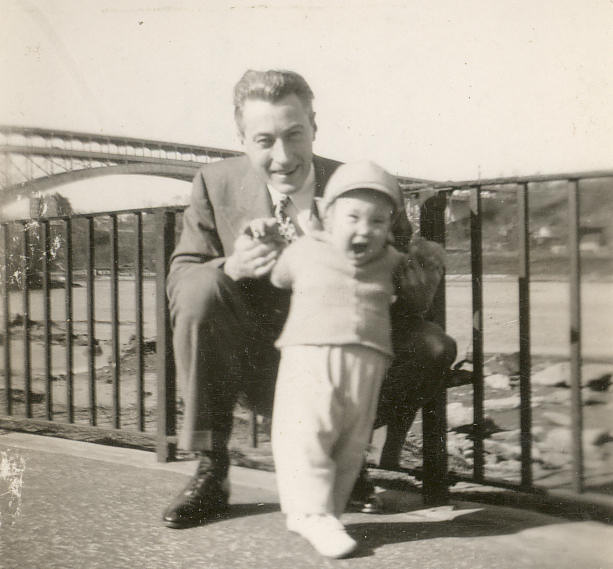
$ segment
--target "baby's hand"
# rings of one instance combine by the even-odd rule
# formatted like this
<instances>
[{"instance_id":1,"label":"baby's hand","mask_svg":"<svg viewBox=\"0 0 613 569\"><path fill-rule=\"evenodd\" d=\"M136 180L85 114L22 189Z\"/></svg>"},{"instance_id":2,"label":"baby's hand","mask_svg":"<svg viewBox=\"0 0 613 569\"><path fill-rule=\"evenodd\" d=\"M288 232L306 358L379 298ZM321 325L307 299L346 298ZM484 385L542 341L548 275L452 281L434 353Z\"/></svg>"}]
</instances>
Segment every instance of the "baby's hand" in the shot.
<instances>
[{"instance_id":1,"label":"baby's hand","mask_svg":"<svg viewBox=\"0 0 613 569\"><path fill-rule=\"evenodd\" d=\"M244 233L253 239L265 243L276 243L281 244L285 242L280 235L278 229L278 224L276 218L258 218L251 221L244 230Z\"/></svg>"}]
</instances>

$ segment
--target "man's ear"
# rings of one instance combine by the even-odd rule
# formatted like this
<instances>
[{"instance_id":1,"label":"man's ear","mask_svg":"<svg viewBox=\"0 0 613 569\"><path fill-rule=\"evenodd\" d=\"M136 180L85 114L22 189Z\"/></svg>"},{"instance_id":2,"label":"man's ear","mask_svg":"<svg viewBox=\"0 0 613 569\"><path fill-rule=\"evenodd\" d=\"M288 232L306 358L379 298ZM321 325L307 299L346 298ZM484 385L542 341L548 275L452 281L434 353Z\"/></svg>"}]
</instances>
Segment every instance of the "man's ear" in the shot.
<instances>
[{"instance_id":1,"label":"man's ear","mask_svg":"<svg viewBox=\"0 0 613 569\"><path fill-rule=\"evenodd\" d=\"M313 130L313 140L315 140L317 131L317 125L315 119L316 113L314 112L312 112L310 118L311 125Z\"/></svg>"}]
</instances>

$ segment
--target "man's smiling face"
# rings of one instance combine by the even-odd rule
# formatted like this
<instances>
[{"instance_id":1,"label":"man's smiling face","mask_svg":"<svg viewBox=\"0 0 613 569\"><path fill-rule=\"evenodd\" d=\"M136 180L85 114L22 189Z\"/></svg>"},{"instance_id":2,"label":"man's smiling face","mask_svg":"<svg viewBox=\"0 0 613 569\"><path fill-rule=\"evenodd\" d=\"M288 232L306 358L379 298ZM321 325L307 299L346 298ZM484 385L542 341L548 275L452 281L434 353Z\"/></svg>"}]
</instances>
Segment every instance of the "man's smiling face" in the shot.
<instances>
[{"instance_id":1,"label":"man's smiling face","mask_svg":"<svg viewBox=\"0 0 613 569\"><path fill-rule=\"evenodd\" d=\"M312 144L315 137L315 129L314 114L310 109L306 109L300 100L294 93L274 102L257 99L248 99L243 106L241 124L241 136L244 149L254 167L264 182L283 194L291 194L301 189L308 175L312 160Z\"/></svg>"}]
</instances>

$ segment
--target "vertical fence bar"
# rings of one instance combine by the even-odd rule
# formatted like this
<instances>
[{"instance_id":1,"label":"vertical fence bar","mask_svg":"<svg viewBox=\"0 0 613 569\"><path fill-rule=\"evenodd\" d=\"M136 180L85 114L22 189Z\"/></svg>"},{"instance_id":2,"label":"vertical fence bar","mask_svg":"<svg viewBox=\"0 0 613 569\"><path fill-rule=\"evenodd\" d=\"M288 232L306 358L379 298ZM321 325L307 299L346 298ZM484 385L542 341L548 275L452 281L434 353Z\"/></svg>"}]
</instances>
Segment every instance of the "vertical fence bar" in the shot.
<instances>
[{"instance_id":1,"label":"vertical fence bar","mask_svg":"<svg viewBox=\"0 0 613 569\"><path fill-rule=\"evenodd\" d=\"M532 486L532 439L531 428L532 422L531 399L531 348L530 325L530 254L529 231L529 203L528 184L524 183L518 189L517 193L519 233L518 246L519 251L518 282L519 306L519 360L520 382L520 424L521 456L521 486L525 491Z\"/></svg>"},{"instance_id":2,"label":"vertical fence bar","mask_svg":"<svg viewBox=\"0 0 613 569\"><path fill-rule=\"evenodd\" d=\"M165 211L157 215L158 232L158 238L156 260L156 303L157 325L157 405L158 413L157 436L157 458L159 462L166 462L174 459L176 451L176 444L169 442L168 437L176 434L176 391L175 370L172 349L172 334L168 304L166 296L166 274L174 245L175 225L175 214L170 211Z\"/></svg>"},{"instance_id":3,"label":"vertical fence bar","mask_svg":"<svg viewBox=\"0 0 613 569\"><path fill-rule=\"evenodd\" d=\"M96 348L95 323L95 231L94 217L87 217L87 257L86 261L87 297L87 319L88 341L88 367L89 411L89 421L91 425L96 426L97 422L96 372L95 365Z\"/></svg>"},{"instance_id":4,"label":"vertical fence bar","mask_svg":"<svg viewBox=\"0 0 613 569\"><path fill-rule=\"evenodd\" d=\"M29 232L28 223L23 223L22 246L22 256L23 300L23 348L24 352L23 356L24 374L24 392L25 414L27 418L32 418L31 397L31 355L30 332L30 309L29 286L30 275L29 264L30 253L29 248Z\"/></svg>"},{"instance_id":5,"label":"vertical fence bar","mask_svg":"<svg viewBox=\"0 0 613 569\"><path fill-rule=\"evenodd\" d=\"M257 410L258 409L254 408L251 410L250 419L251 443L252 448L258 448L258 431L257 414Z\"/></svg>"},{"instance_id":6,"label":"vertical fence bar","mask_svg":"<svg viewBox=\"0 0 613 569\"><path fill-rule=\"evenodd\" d=\"M67 419L69 423L74 422L74 400L73 377L73 308L72 285L72 223L70 218L65 218L65 290L66 348L66 397Z\"/></svg>"},{"instance_id":7,"label":"vertical fence bar","mask_svg":"<svg viewBox=\"0 0 613 569\"><path fill-rule=\"evenodd\" d=\"M4 336L4 381L6 397L5 405L6 415L12 415L11 354L10 308L9 269L10 252L9 248L10 242L10 233L9 224L3 224L3 244L4 250L3 273L3 288Z\"/></svg>"},{"instance_id":8,"label":"vertical fence bar","mask_svg":"<svg viewBox=\"0 0 613 569\"><path fill-rule=\"evenodd\" d=\"M483 365L484 361L483 346L483 275L482 252L482 218L481 187L471 188L470 203L471 263L472 285L473 342L473 410L474 414L473 425L473 443L474 453L473 474L476 481L482 481L484 474L484 460L483 427L484 416L483 407L484 396Z\"/></svg>"},{"instance_id":9,"label":"vertical fence bar","mask_svg":"<svg viewBox=\"0 0 613 569\"><path fill-rule=\"evenodd\" d=\"M145 425L144 398L144 363L143 320L143 225L142 212L135 213L135 257L134 261L135 281L135 325L136 347L135 345L136 365L137 399L137 422L139 431L144 431Z\"/></svg>"},{"instance_id":10,"label":"vertical fence bar","mask_svg":"<svg viewBox=\"0 0 613 569\"><path fill-rule=\"evenodd\" d=\"M424 406L422 413L423 421L422 425L423 433L423 500L428 505L439 505L448 501L447 427L446 414L447 396L446 389L442 389L437 398ZM444 246L445 242L445 211L447 203L447 195L444 191L427 200L422 207L420 214L420 230L423 237L437 242ZM445 278L444 275L437 290L429 316L444 329L446 317L445 312Z\"/></svg>"},{"instance_id":11,"label":"vertical fence bar","mask_svg":"<svg viewBox=\"0 0 613 569\"><path fill-rule=\"evenodd\" d=\"M53 416L53 397L52 380L51 355L51 323L50 300L50 282L49 269L50 247L50 230L49 221L43 220L41 223L41 236L43 251L42 265L43 281L43 308L44 338L44 358L45 380L46 404L46 416L47 420L52 420Z\"/></svg>"},{"instance_id":12,"label":"vertical fence bar","mask_svg":"<svg viewBox=\"0 0 613 569\"><path fill-rule=\"evenodd\" d=\"M112 339L112 400L112 419L114 428L120 429L120 391L119 387L120 369L119 326L118 278L118 224L116 215L111 215L110 241L111 257L111 317Z\"/></svg>"},{"instance_id":13,"label":"vertical fence bar","mask_svg":"<svg viewBox=\"0 0 613 569\"><path fill-rule=\"evenodd\" d=\"M580 218L579 185L578 180L573 180L569 183L568 192L569 238L570 270L570 339L571 397L571 412L572 446L574 468L573 485L575 492L580 493L584 491L584 478L583 445L582 441L583 425L581 386L582 345L581 330L581 293L580 238L579 234Z\"/></svg>"}]
</instances>

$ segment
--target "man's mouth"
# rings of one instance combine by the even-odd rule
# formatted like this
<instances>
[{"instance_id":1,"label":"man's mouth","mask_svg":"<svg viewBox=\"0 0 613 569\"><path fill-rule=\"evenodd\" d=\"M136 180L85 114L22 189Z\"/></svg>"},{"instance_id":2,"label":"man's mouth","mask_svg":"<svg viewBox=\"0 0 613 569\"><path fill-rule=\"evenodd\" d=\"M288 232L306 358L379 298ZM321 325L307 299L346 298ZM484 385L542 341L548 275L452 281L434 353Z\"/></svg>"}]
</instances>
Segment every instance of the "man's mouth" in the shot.
<instances>
[{"instance_id":1,"label":"man's mouth","mask_svg":"<svg viewBox=\"0 0 613 569\"><path fill-rule=\"evenodd\" d=\"M296 165L294 168L285 170L280 170L271 172L272 175L285 178L291 177L294 173L296 173L300 165Z\"/></svg>"}]
</instances>

